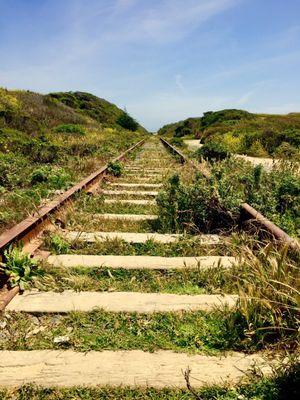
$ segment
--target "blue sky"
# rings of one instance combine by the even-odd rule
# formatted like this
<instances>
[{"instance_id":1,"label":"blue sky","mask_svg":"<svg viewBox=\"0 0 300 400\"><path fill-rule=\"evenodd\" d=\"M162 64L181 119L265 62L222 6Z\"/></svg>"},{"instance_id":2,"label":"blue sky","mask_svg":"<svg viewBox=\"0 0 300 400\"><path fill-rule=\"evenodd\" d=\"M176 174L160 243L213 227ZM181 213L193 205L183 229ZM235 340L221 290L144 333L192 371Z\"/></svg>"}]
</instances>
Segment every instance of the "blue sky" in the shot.
<instances>
[{"instance_id":1,"label":"blue sky","mask_svg":"<svg viewBox=\"0 0 300 400\"><path fill-rule=\"evenodd\" d=\"M0 0L0 86L25 89L41 92L76 90L87 91L111 101L128 111L150 130L156 130L164 124L192 116L200 116L204 111L226 108L241 108L256 112L285 113L300 110L300 0Z\"/></svg>"}]
</instances>

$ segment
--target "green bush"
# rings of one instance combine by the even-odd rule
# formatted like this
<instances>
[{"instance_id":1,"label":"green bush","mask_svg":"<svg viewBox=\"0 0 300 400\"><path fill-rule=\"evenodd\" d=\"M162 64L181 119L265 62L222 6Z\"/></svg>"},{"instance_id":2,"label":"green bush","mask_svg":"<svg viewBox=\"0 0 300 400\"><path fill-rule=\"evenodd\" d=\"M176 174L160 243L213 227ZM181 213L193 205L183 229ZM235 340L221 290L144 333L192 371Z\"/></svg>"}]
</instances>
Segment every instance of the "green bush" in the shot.
<instances>
[{"instance_id":1,"label":"green bush","mask_svg":"<svg viewBox=\"0 0 300 400\"><path fill-rule=\"evenodd\" d=\"M193 182L188 184L183 184L177 176L173 177L165 188L159 195L157 199L159 208L160 222L163 228L167 230L174 230L187 229L193 231L201 230L205 232L210 232L222 229L226 229L238 224L240 217L240 205L244 202L248 203L291 235L295 236L299 235L300 217L299 201L300 193L300 178L290 169L279 166L268 173L260 166L253 168L249 163L239 159L228 158L222 161L213 163L211 167L211 176L209 180L196 175Z\"/></svg>"},{"instance_id":2,"label":"green bush","mask_svg":"<svg viewBox=\"0 0 300 400\"><path fill-rule=\"evenodd\" d=\"M201 231L206 232L210 232L232 226L238 219L239 211L237 206L234 210L228 211L224 205L219 201L217 192L212 181L210 185L203 176L197 175L193 184L186 185L181 182L179 177L176 173L169 181L164 191L160 192L157 198L157 202L159 211L159 222L162 229L166 231L178 231L185 230L193 232Z\"/></svg>"},{"instance_id":3,"label":"green bush","mask_svg":"<svg viewBox=\"0 0 300 400\"><path fill-rule=\"evenodd\" d=\"M170 144L171 144L178 147L183 147L184 143L182 138L180 137L173 137L170 142Z\"/></svg>"},{"instance_id":4,"label":"green bush","mask_svg":"<svg viewBox=\"0 0 300 400\"><path fill-rule=\"evenodd\" d=\"M59 190L68 188L72 183L70 175L62 168L40 167L32 172L30 179L30 184L35 185L43 183L47 183L47 187L51 189L55 189Z\"/></svg>"},{"instance_id":5,"label":"green bush","mask_svg":"<svg viewBox=\"0 0 300 400\"><path fill-rule=\"evenodd\" d=\"M230 154L226 147L221 143L210 141L208 143L204 144L201 148L196 151L196 156L198 157L202 157L210 161L218 161L223 160L228 157L230 156Z\"/></svg>"},{"instance_id":6,"label":"green bush","mask_svg":"<svg viewBox=\"0 0 300 400\"><path fill-rule=\"evenodd\" d=\"M293 160L298 161L300 161L300 149L293 146L287 142L282 142L280 146L276 149L275 154L274 152L275 157L280 158Z\"/></svg>"},{"instance_id":7,"label":"green bush","mask_svg":"<svg viewBox=\"0 0 300 400\"><path fill-rule=\"evenodd\" d=\"M110 162L108 163L108 167L107 169L108 173L116 177L120 177L121 176L123 171L123 167L121 163L118 161L114 162Z\"/></svg>"},{"instance_id":8,"label":"green bush","mask_svg":"<svg viewBox=\"0 0 300 400\"><path fill-rule=\"evenodd\" d=\"M269 154L268 153L264 148L260 141L259 140L255 140L252 144L249 149L246 150L246 154L250 156L257 157L268 157Z\"/></svg>"},{"instance_id":9,"label":"green bush","mask_svg":"<svg viewBox=\"0 0 300 400\"><path fill-rule=\"evenodd\" d=\"M129 130L132 131L136 131L138 128L138 123L125 111L123 111L123 112L117 120L117 124L124 128Z\"/></svg>"},{"instance_id":10,"label":"green bush","mask_svg":"<svg viewBox=\"0 0 300 400\"><path fill-rule=\"evenodd\" d=\"M48 176L49 172L48 169L42 168L41 166L41 168L34 170L31 175L30 181L32 185L34 185L40 183L45 182L48 180Z\"/></svg>"},{"instance_id":11,"label":"green bush","mask_svg":"<svg viewBox=\"0 0 300 400\"><path fill-rule=\"evenodd\" d=\"M55 128L54 129L55 132L62 133L73 134L77 135L81 135L81 136L85 135L85 131L81 126L73 124L64 124L60 125Z\"/></svg>"}]
</instances>

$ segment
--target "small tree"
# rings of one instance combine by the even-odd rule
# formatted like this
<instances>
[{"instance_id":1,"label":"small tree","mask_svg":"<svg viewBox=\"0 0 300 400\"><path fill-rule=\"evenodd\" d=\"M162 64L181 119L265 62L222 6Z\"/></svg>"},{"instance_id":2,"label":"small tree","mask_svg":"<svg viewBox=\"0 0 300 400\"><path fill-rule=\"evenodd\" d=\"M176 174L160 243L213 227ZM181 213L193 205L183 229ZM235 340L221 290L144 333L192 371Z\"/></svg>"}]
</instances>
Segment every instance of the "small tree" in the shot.
<instances>
[{"instance_id":1,"label":"small tree","mask_svg":"<svg viewBox=\"0 0 300 400\"><path fill-rule=\"evenodd\" d=\"M118 125L119 125L122 127L131 131L136 131L138 128L138 123L128 114L126 110L125 110L116 121Z\"/></svg>"}]
</instances>

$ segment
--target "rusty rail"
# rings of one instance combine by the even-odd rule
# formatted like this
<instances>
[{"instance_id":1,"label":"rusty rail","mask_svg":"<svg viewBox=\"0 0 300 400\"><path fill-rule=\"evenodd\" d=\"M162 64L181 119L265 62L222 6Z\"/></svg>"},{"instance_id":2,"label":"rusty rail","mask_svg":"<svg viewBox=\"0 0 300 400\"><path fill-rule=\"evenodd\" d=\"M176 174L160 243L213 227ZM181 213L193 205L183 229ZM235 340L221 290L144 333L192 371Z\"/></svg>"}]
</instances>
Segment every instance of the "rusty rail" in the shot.
<instances>
[{"instance_id":1,"label":"rusty rail","mask_svg":"<svg viewBox=\"0 0 300 400\"><path fill-rule=\"evenodd\" d=\"M177 156L182 164L183 164L189 161L186 157L186 156L181 153L181 152L169 143L164 139L160 137L161 142L165 145L164 146L176 156Z\"/></svg>"},{"instance_id":2,"label":"rusty rail","mask_svg":"<svg viewBox=\"0 0 300 400\"><path fill-rule=\"evenodd\" d=\"M44 230L49 223L49 217L62 206L73 198L75 194L83 190L91 190L103 177L107 171L108 166L107 164L102 167L65 192L61 195L57 197L46 205L38 209L38 211L32 216L28 217L12 228L0 235L0 260L3 255L4 250L12 244L22 240L23 241L28 241L32 240ZM143 139L112 160L114 162L124 159L128 153L132 152L135 148L139 147L144 143L146 139Z\"/></svg>"},{"instance_id":3,"label":"rusty rail","mask_svg":"<svg viewBox=\"0 0 300 400\"><path fill-rule=\"evenodd\" d=\"M271 221L266 218L259 212L247 203L242 203L241 208L246 220L253 220L257 223L264 229L268 232L276 239L288 245L295 250L298 251L300 250L300 245L298 240L292 238L285 232ZM183 154L173 146L164 139L160 138L163 144L174 154L178 155L182 161L180 163L190 163L192 166L197 168L197 166L188 159L188 157ZM200 169L205 178L209 179L209 173L205 172Z\"/></svg>"}]
</instances>

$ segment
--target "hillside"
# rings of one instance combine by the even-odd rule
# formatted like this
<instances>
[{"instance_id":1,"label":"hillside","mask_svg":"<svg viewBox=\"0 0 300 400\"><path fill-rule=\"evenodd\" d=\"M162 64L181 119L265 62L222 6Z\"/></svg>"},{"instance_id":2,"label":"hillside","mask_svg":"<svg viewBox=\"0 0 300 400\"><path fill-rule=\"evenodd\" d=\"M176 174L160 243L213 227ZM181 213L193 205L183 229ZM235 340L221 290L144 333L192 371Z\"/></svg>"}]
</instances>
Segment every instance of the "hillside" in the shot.
<instances>
[{"instance_id":1,"label":"hillside","mask_svg":"<svg viewBox=\"0 0 300 400\"><path fill-rule=\"evenodd\" d=\"M201 139L203 143L210 141L221 143L230 151L237 153L253 156L271 156L287 158L294 157L298 157L300 142L300 113L293 113L286 115L256 114L241 110L236 110L232 109L213 112L206 112L202 117L196 118L189 118L185 120L163 126L158 133L170 137L185 138L185 137Z\"/></svg>"},{"instance_id":2,"label":"hillside","mask_svg":"<svg viewBox=\"0 0 300 400\"><path fill-rule=\"evenodd\" d=\"M87 116L101 123L101 124L110 126L113 125L119 125L119 120L123 113L123 111L114 104L111 103L106 100L85 92L60 92L56 93L50 93L50 97L59 101L69 107L75 110L80 114ZM138 129L142 131L146 131L142 126L138 124Z\"/></svg>"},{"instance_id":3,"label":"hillside","mask_svg":"<svg viewBox=\"0 0 300 400\"><path fill-rule=\"evenodd\" d=\"M0 231L25 217L44 201L73 184L103 164L109 159L140 139L146 131L139 124L135 132L123 128L117 123L120 116L124 116L124 112L113 104L86 93L74 93L43 95L27 91L11 91L0 88ZM75 103L68 105L59 100L62 95L66 98L72 97Z\"/></svg>"}]
</instances>

